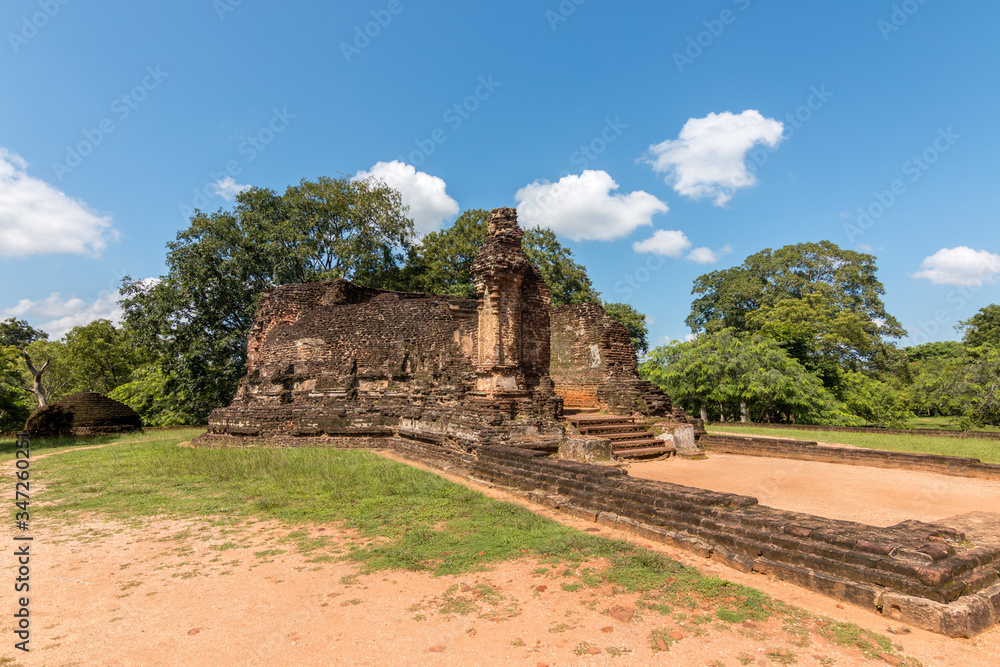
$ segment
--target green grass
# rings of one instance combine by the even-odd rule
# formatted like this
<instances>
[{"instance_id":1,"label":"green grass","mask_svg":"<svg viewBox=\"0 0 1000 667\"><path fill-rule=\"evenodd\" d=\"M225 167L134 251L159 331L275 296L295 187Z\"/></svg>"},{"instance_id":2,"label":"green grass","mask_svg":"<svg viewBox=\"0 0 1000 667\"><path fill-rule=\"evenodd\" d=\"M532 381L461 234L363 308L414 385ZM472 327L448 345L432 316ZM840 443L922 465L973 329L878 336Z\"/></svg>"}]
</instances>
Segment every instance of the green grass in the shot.
<instances>
[{"instance_id":1,"label":"green grass","mask_svg":"<svg viewBox=\"0 0 1000 667\"><path fill-rule=\"evenodd\" d=\"M176 447L177 442L191 438L189 432L167 431L143 443L140 435L120 440L118 446L62 453L32 466L32 479L39 479L47 486L32 506L33 520L73 522L86 512L118 520L139 520L152 517L199 518L217 526L231 525L237 535L242 522L273 519L286 524L289 533L280 539L296 543L300 552L344 547L332 538L311 538L309 527L333 523L350 529L361 537L345 556L366 571L401 569L444 575L479 571L501 561L529 557L549 566L548 572L575 580L560 585L567 590L577 590L576 584L605 592L637 592L639 608L690 610L689 617L728 625L801 613L753 588L702 574L663 555L634 545L573 529L514 504L493 500L478 492L366 451L311 448L202 449ZM465 598L449 587L442 613L466 614ZM483 585L473 591L479 604L498 606L503 597ZM515 608L497 607L500 616L519 613ZM549 630L556 633L571 626L562 623ZM355 580L348 575L340 582L348 586ZM238 543L223 542L220 551ZM608 564L596 569L591 564L599 561Z\"/></svg>"},{"instance_id":2,"label":"green grass","mask_svg":"<svg viewBox=\"0 0 1000 667\"><path fill-rule=\"evenodd\" d=\"M709 433L727 432L755 435L792 438L811 441L852 445L866 448L901 452L933 454L977 458L986 463L1000 463L1000 440L972 439L916 434L895 435L888 434L786 429L771 429L764 427L748 426L733 422L709 425L707 429Z\"/></svg>"},{"instance_id":3,"label":"green grass","mask_svg":"<svg viewBox=\"0 0 1000 667\"><path fill-rule=\"evenodd\" d=\"M961 418L957 417L934 416L936 417L920 417L916 416L906 421L906 426L910 428L953 430L960 430L959 422ZM976 427L972 430L985 431L1000 432L1000 427L987 425L986 426Z\"/></svg>"},{"instance_id":4,"label":"green grass","mask_svg":"<svg viewBox=\"0 0 1000 667\"><path fill-rule=\"evenodd\" d=\"M154 430L138 433L96 436L81 438L31 438L30 443L30 450L32 457L64 450L82 447L89 447L112 444L117 445L126 445L142 441L168 443L172 444L192 439L204 433L204 428L192 427L182 429ZM16 448L16 439L12 437L0 439L0 462L12 459Z\"/></svg>"}]
</instances>

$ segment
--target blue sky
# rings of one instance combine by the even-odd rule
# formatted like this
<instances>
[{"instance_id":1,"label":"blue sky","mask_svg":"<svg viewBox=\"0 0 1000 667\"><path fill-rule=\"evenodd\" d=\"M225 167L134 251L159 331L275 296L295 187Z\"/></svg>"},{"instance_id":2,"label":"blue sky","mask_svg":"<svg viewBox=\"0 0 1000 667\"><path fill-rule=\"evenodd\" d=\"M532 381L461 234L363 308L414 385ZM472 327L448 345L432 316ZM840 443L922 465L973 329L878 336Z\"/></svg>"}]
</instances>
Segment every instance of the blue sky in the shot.
<instances>
[{"instance_id":1,"label":"blue sky","mask_svg":"<svg viewBox=\"0 0 1000 667\"><path fill-rule=\"evenodd\" d=\"M587 269L606 300L628 302L649 315L653 342L684 338L694 278L733 265L763 248L823 239L876 254L888 309L912 333L909 342L957 338L952 326L999 298L1000 244L996 206L1000 51L995 38L1000 8L995 2L845 0L823 3L716 0L696 3L613 3L600 0L476 3L387 0L341 3L198 0L158 3L10 0L0 9L2 96L0 100L0 317L21 317L55 335L97 317L113 317L120 276L151 277L164 273L165 244L186 226L189 209L228 207L239 186L284 187L320 175L372 173L401 189L421 230L445 227L464 209L518 206L522 225L550 225Z\"/></svg>"}]
</instances>

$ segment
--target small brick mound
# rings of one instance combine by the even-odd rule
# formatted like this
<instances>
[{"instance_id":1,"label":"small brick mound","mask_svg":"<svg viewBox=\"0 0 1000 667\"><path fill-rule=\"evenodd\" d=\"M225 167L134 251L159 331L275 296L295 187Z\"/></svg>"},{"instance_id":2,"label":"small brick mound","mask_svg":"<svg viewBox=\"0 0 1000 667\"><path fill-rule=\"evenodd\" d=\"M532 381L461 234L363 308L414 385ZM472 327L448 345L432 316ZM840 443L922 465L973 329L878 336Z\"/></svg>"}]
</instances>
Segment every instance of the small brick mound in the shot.
<instances>
[{"instance_id":1,"label":"small brick mound","mask_svg":"<svg viewBox=\"0 0 1000 667\"><path fill-rule=\"evenodd\" d=\"M25 431L36 437L87 436L92 435L138 431L142 430L141 418L134 410L122 403L95 392L82 392L64 398L40 409L30 416L25 425Z\"/></svg>"}]
</instances>

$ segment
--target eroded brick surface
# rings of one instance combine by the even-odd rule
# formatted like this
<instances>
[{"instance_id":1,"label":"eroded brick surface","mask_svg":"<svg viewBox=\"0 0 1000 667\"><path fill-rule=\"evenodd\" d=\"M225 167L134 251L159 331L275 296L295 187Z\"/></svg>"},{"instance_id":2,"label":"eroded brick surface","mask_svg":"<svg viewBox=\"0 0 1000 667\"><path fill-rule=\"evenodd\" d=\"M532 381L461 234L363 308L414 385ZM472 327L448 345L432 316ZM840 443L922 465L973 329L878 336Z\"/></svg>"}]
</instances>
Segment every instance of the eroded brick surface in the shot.
<instances>
[{"instance_id":1,"label":"eroded brick surface","mask_svg":"<svg viewBox=\"0 0 1000 667\"><path fill-rule=\"evenodd\" d=\"M133 409L122 403L95 392L83 392L68 396L38 410L30 416L25 425L25 431L36 437L71 436L75 437L92 435L138 431L142 428L141 418Z\"/></svg>"}]
</instances>

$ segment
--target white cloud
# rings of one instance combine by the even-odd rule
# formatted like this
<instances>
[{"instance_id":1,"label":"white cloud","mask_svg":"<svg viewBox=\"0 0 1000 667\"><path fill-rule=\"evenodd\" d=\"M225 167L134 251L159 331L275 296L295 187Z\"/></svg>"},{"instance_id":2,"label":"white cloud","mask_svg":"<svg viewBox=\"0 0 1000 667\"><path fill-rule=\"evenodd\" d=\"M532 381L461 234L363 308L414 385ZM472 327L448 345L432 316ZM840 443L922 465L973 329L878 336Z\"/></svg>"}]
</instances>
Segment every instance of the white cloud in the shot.
<instances>
[{"instance_id":1,"label":"white cloud","mask_svg":"<svg viewBox=\"0 0 1000 667\"><path fill-rule=\"evenodd\" d=\"M975 250L965 246L952 248L944 248L923 260L920 271L908 275L912 278L929 280L934 284L943 284L961 286L980 286L984 284L995 284L1000 276L1000 256L984 250Z\"/></svg>"},{"instance_id":2,"label":"white cloud","mask_svg":"<svg viewBox=\"0 0 1000 667\"><path fill-rule=\"evenodd\" d=\"M732 252L731 246L727 244L720 249L715 251L707 247L698 247L691 250L685 258L699 264L711 264L717 262L724 256Z\"/></svg>"},{"instance_id":3,"label":"white cloud","mask_svg":"<svg viewBox=\"0 0 1000 667\"><path fill-rule=\"evenodd\" d=\"M691 333L685 335L685 342L690 342L696 339L697 338L697 334Z\"/></svg>"},{"instance_id":4,"label":"white cloud","mask_svg":"<svg viewBox=\"0 0 1000 667\"><path fill-rule=\"evenodd\" d=\"M111 217L93 211L81 200L72 198L48 183L27 175L27 162L17 155L0 146L0 256L21 258L26 256L56 253L99 255L111 240L117 240L117 232L111 227Z\"/></svg>"},{"instance_id":5,"label":"white cloud","mask_svg":"<svg viewBox=\"0 0 1000 667\"><path fill-rule=\"evenodd\" d=\"M117 302L121 298L119 292L101 291L96 300L89 302L76 297L64 298L57 291L45 298L35 301L23 298L13 307L0 310L0 319L11 318L26 319L33 323L40 321L36 326L49 334L51 340L57 340L75 326L84 325L98 319L109 319L115 326L119 323L123 313Z\"/></svg>"},{"instance_id":6,"label":"white cloud","mask_svg":"<svg viewBox=\"0 0 1000 667\"><path fill-rule=\"evenodd\" d=\"M640 253L652 253L675 258L679 258L692 244L682 231L674 230L656 230L652 237L632 244L633 250Z\"/></svg>"},{"instance_id":7,"label":"white cloud","mask_svg":"<svg viewBox=\"0 0 1000 667\"><path fill-rule=\"evenodd\" d=\"M391 162L378 162L368 171L361 170L355 175L355 179L363 179L371 177L381 180L401 193L403 204L409 206L409 215L414 222L416 232L420 236L439 229L447 219L459 213L459 203L446 193L446 184L443 179L423 172L418 172L414 166L395 160Z\"/></svg>"},{"instance_id":8,"label":"white cloud","mask_svg":"<svg viewBox=\"0 0 1000 667\"><path fill-rule=\"evenodd\" d=\"M782 141L784 126L780 121L764 117L757 110L747 110L738 115L728 112L710 114L704 118L691 118L685 124L676 140L669 140L650 146L647 160L657 173L667 173L665 181L680 194L696 199L714 197L716 206L721 206L728 202L737 190L755 185L757 180L746 164L747 153L759 143L774 148Z\"/></svg>"},{"instance_id":9,"label":"white cloud","mask_svg":"<svg viewBox=\"0 0 1000 667\"><path fill-rule=\"evenodd\" d=\"M252 187L251 185L237 184L231 176L227 176L213 183L215 193L228 201L233 201L237 194Z\"/></svg>"},{"instance_id":10,"label":"white cloud","mask_svg":"<svg viewBox=\"0 0 1000 667\"><path fill-rule=\"evenodd\" d=\"M619 186L606 171L585 170L581 175L568 175L553 183L543 180L532 183L518 190L515 195L520 222L525 227L545 227L574 241L589 240L613 240L627 235L640 226L652 225L651 219L655 214L667 212L668 206L651 194L641 191L624 194L612 194Z\"/></svg>"},{"instance_id":11,"label":"white cloud","mask_svg":"<svg viewBox=\"0 0 1000 667\"><path fill-rule=\"evenodd\" d=\"M704 247L691 248L692 244L683 232L676 230L657 230L651 237L642 241L633 243L633 251L640 253L651 253L674 258L679 258L683 256L688 260L700 264L711 264L732 251L731 246L727 245L717 251ZM683 254L690 249L686 256Z\"/></svg>"}]
</instances>

